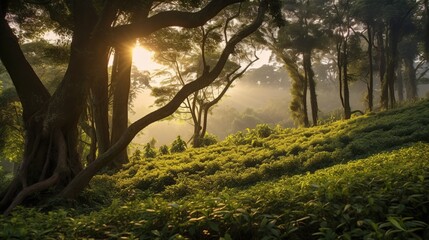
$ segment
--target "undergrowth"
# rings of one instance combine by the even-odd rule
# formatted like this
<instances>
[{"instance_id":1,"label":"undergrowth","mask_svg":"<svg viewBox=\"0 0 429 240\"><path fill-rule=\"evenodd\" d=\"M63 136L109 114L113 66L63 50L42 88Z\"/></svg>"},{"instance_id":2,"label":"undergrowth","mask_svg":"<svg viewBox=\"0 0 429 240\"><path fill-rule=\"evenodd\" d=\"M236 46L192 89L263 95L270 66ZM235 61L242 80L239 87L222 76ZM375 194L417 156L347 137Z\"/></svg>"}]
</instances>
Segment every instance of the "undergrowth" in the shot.
<instances>
[{"instance_id":1,"label":"undergrowth","mask_svg":"<svg viewBox=\"0 0 429 240\"><path fill-rule=\"evenodd\" d=\"M38 208L18 208L10 217L0 217L0 239L80 239L84 238L103 239L341 239L429 239L428 215L429 199L429 163L427 155L429 151L429 101L424 101L415 105L377 114L366 115L317 127L294 129L273 128L265 125L232 135L220 143L204 148L186 150L180 153L159 154L155 157L134 159L124 170L112 176L106 175L97 176L75 207L62 207L56 210L40 212Z\"/></svg>"}]
</instances>

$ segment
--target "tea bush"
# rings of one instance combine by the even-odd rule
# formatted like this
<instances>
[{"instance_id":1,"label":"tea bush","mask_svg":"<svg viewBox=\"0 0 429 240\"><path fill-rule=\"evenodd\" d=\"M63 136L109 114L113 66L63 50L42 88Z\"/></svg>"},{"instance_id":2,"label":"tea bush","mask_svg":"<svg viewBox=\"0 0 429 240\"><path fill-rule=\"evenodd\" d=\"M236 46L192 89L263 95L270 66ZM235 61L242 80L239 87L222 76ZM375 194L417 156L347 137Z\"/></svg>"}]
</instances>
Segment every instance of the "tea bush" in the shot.
<instances>
[{"instance_id":1,"label":"tea bush","mask_svg":"<svg viewBox=\"0 0 429 240\"><path fill-rule=\"evenodd\" d=\"M359 116L347 121L339 121L318 127L293 129L272 128L264 126L229 136L226 140L204 148L188 148L182 152L163 154L140 161L132 161L121 171L113 175L101 175L94 178L90 187L72 207L65 205L54 210L31 208L20 208L8 217L0 216L0 239L157 239L429 239L429 159L427 155L429 151L429 101L423 101L417 104L382 113Z\"/></svg>"}]
</instances>

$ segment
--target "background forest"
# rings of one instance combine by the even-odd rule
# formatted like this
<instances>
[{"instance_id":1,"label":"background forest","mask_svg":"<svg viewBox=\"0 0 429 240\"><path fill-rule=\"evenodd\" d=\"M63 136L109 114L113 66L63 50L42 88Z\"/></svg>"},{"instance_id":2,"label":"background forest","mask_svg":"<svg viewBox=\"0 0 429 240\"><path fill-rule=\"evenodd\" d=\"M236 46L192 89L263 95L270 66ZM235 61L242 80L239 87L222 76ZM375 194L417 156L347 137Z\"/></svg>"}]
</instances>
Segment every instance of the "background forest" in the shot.
<instances>
[{"instance_id":1,"label":"background forest","mask_svg":"<svg viewBox=\"0 0 429 240\"><path fill-rule=\"evenodd\" d=\"M273 1L215 0L172 1L62 0L4 1L0 2L0 164L2 230L0 238L121 238L261 239L306 238L337 239L365 238L384 239L407 238L424 239L428 236L427 201L427 160L424 154L429 136L428 119L429 69L429 6L427 0L279 0ZM29 217L31 224L23 224Z\"/></svg>"},{"instance_id":2,"label":"background forest","mask_svg":"<svg viewBox=\"0 0 429 240\"><path fill-rule=\"evenodd\" d=\"M287 127L316 125L320 122L349 117L353 111L366 112L376 109L386 109L397 102L425 97L428 90L426 73L428 69L424 52L425 6L423 1L370 2L371 1L286 1L281 9L287 24L278 29L267 23L246 44L254 49L242 54L260 54L265 59L256 61L239 79L228 86L218 83L215 88L207 91L221 91L224 86L226 93L213 109L209 110L210 120L206 130L221 140L228 135L262 123ZM157 52L153 59L160 67L150 72L132 66L130 78L129 108L130 122L137 120L140 116L154 108L154 101L160 106L177 91L177 86L158 94L159 88L150 86L162 83L164 90L181 82L178 76L200 71L201 51L198 46L201 40L186 38L190 32L173 32L182 35L180 42L172 42L140 39L140 44ZM68 51L71 41L66 29L47 23L48 19L32 19L27 15L36 10L23 8L15 21L22 24L16 31L22 39L22 51L50 91L54 91L67 67ZM6 69L1 68L3 125L2 132L5 140L17 138L22 140L3 144L3 151L7 161L18 161L22 152L23 138L19 102ZM167 122L156 123L142 131L134 142L142 144L155 140L158 146L171 143L179 134L187 141L194 136L193 126L203 125L192 119L192 110L184 104ZM90 151L92 156L97 144L95 129L95 119L88 118L82 134L90 146L92 141L96 146ZM174 43L183 51L184 57L172 56L171 47ZM309 70L304 69L304 51L311 53ZM396 42L392 42L392 29L398 29ZM394 71L393 76L386 75L389 63ZM236 64L247 59L245 55L236 57ZM214 55L217 47L211 47L209 51ZM211 41L213 46L220 43L219 39ZM397 27L391 26L393 21L400 21ZM32 21L38 21L38 25L27 25ZM160 33L158 38L165 38L165 33ZM384 9L381 14L373 9ZM178 70L174 63L182 64ZM9 113L13 113L14 117L9 119ZM87 146L82 146L82 151L86 151Z\"/></svg>"}]
</instances>

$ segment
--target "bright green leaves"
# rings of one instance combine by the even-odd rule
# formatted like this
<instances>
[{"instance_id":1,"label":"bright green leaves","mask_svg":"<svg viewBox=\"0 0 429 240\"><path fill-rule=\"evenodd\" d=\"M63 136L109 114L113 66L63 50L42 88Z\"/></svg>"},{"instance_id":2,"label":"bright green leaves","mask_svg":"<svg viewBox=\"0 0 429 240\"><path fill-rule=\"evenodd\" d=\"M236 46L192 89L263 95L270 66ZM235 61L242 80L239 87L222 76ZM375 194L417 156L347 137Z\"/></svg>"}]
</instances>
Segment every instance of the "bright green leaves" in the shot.
<instances>
[{"instance_id":1,"label":"bright green leaves","mask_svg":"<svg viewBox=\"0 0 429 240\"><path fill-rule=\"evenodd\" d=\"M429 230L427 221L429 196L429 143L415 142L427 139L428 102L422 102L414 106L376 115L365 116L308 129L283 129L264 126L230 137L228 141L219 143L206 148L190 149L181 152L148 158L143 161L134 161L125 166L124 170L112 176L104 175L94 178L90 188L84 194L85 203L77 205L77 210L70 209L41 213L34 209L21 209L9 218L0 217L0 232L0 238L41 239L105 238L174 239L241 239L427 239ZM360 150L358 156L354 155L352 147ZM256 140L263 145L254 146L251 140ZM183 145L184 141L178 137L177 145ZM388 141L390 136L395 136L393 143Z\"/></svg>"}]
</instances>

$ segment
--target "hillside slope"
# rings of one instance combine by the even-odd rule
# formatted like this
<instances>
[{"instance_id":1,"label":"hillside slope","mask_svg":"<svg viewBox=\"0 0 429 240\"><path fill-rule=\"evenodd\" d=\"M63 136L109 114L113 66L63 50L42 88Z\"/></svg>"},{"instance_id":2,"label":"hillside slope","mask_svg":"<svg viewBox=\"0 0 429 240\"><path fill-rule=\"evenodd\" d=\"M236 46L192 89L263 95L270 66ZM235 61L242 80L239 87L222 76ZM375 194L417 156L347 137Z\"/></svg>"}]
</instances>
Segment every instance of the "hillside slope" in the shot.
<instances>
[{"instance_id":1,"label":"hillside slope","mask_svg":"<svg viewBox=\"0 0 429 240\"><path fill-rule=\"evenodd\" d=\"M342 121L306 129L273 129L263 125L244 133L238 133L215 145L205 148L188 150L182 153L166 155L150 159L135 159L123 171L111 176L105 175L97 176L74 208L66 207L39 214L38 209L18 209L11 218L0 217L0 238L39 239L78 239L88 237L98 239L112 238L139 239L330 239L428 239L429 175L429 101L422 101L417 104L396 109L392 111L358 117L348 121Z\"/></svg>"}]
</instances>

